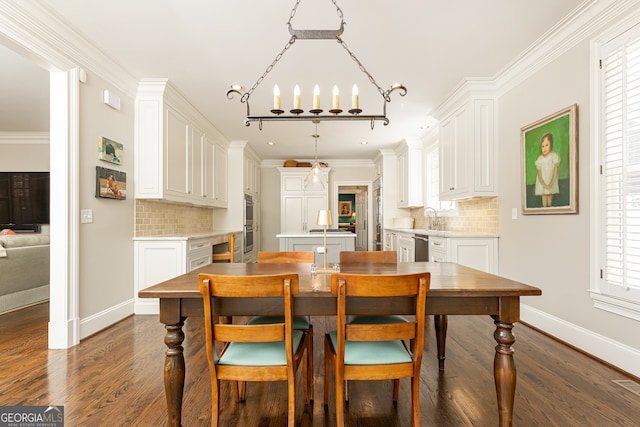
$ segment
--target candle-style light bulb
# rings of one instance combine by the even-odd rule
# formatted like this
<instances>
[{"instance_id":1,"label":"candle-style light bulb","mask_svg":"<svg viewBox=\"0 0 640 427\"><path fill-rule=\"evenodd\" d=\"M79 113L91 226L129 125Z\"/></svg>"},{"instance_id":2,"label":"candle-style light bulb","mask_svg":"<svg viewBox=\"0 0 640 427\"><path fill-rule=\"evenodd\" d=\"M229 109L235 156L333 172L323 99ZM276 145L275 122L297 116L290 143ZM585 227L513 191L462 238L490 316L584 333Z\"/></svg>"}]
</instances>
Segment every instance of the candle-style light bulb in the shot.
<instances>
[{"instance_id":1,"label":"candle-style light bulb","mask_svg":"<svg viewBox=\"0 0 640 427\"><path fill-rule=\"evenodd\" d=\"M319 87L317 84L314 86L313 97L313 109L315 110L319 110L320 108L320 92Z\"/></svg>"},{"instance_id":2,"label":"candle-style light bulb","mask_svg":"<svg viewBox=\"0 0 640 427\"><path fill-rule=\"evenodd\" d=\"M359 107L359 95L357 85L354 84L352 90L352 109L358 109Z\"/></svg>"},{"instance_id":3,"label":"candle-style light bulb","mask_svg":"<svg viewBox=\"0 0 640 427\"><path fill-rule=\"evenodd\" d=\"M273 103L273 107L276 111L281 109L281 104L280 91L278 86L277 83L274 87L273 91L274 99Z\"/></svg>"},{"instance_id":4,"label":"candle-style light bulb","mask_svg":"<svg viewBox=\"0 0 640 427\"><path fill-rule=\"evenodd\" d=\"M297 110L301 109L300 108L301 103L300 100L300 89L298 85L296 84L294 88L293 108Z\"/></svg>"},{"instance_id":5,"label":"candle-style light bulb","mask_svg":"<svg viewBox=\"0 0 640 427\"><path fill-rule=\"evenodd\" d=\"M339 91L337 85L334 85L333 90L333 98L332 107L335 111L336 110L340 108L340 100Z\"/></svg>"}]
</instances>

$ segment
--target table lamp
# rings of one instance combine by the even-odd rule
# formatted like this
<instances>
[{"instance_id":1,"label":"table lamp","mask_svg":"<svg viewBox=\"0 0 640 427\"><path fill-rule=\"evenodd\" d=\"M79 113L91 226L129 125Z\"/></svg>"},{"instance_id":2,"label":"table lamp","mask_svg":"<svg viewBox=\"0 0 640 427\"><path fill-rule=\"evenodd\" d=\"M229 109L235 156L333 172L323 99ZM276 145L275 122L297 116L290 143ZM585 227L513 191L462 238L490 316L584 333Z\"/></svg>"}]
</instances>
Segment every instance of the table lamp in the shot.
<instances>
[{"instance_id":1,"label":"table lamp","mask_svg":"<svg viewBox=\"0 0 640 427\"><path fill-rule=\"evenodd\" d=\"M324 232L323 256L324 258L323 268L321 271L319 268L319 272L325 271L326 272L331 272L327 268L327 226L332 224L331 210L319 210L317 218L317 224L323 226Z\"/></svg>"}]
</instances>

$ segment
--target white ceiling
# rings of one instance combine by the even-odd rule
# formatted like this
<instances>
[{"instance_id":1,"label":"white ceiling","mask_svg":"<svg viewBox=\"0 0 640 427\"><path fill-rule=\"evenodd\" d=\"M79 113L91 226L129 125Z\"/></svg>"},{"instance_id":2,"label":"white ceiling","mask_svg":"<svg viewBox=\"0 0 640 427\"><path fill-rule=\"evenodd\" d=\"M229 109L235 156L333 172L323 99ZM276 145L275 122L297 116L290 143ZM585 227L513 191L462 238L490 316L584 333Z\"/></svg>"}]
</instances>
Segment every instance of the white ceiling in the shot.
<instances>
[{"instance_id":1,"label":"white ceiling","mask_svg":"<svg viewBox=\"0 0 640 427\"><path fill-rule=\"evenodd\" d=\"M494 0L489 2L473 0L438 1L434 0L342 0L338 3L344 14L345 28L342 38L381 87L386 89L396 82L403 82L409 92L403 97L394 91L387 106L388 127L377 121L373 130L367 121L323 122L318 125L318 159L371 158L380 148L393 148L403 139L419 138L426 131L420 127L429 123L429 116L465 78L493 78L584 1L582 0ZM229 140L247 140L263 159L308 159L313 157L314 124L310 122L265 122L260 132L257 122L245 127L246 106L237 98L227 99L226 92L231 83L239 83L250 89L291 37L286 26L294 0L239 0L233 1L185 0L42 0L52 9L138 78L168 78ZM279 84L284 110L290 109L294 84L299 84L302 90L302 109L310 109L314 84L320 85L323 110L329 110L333 84L340 88L343 110L349 108L350 90L354 83L359 86L361 114L382 114L383 98L341 46L332 40L297 40L250 97L251 114L270 115L273 85ZM47 77L44 71L25 61L10 68L22 76L18 81L9 77L7 63L17 64L21 58L0 50L0 94L10 94L11 108L0 102L0 130L41 130L48 127L48 118L42 117L41 108L27 108L28 101L48 103ZM341 21L331 0L302 0L292 21L294 29L337 29ZM34 112L20 117L15 114Z\"/></svg>"}]
</instances>

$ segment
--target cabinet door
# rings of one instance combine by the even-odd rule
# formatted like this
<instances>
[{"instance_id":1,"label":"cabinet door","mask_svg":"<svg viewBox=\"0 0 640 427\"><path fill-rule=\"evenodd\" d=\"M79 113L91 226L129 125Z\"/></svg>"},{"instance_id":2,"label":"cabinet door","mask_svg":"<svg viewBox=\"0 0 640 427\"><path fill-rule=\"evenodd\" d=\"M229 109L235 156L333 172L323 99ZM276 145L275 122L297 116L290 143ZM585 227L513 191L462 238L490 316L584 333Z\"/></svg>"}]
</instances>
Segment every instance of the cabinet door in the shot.
<instances>
[{"instance_id":1,"label":"cabinet door","mask_svg":"<svg viewBox=\"0 0 640 427\"><path fill-rule=\"evenodd\" d=\"M204 176L205 168L204 170L205 153L206 149L205 144L205 135L199 128L191 127L189 170L189 188L192 195L197 198L205 198Z\"/></svg>"},{"instance_id":2,"label":"cabinet door","mask_svg":"<svg viewBox=\"0 0 640 427\"><path fill-rule=\"evenodd\" d=\"M224 147L216 143L214 146L214 159L215 163L214 172L214 197L216 206L226 207L228 203L228 195L227 178L228 166L227 168L228 160L228 152Z\"/></svg>"},{"instance_id":3,"label":"cabinet door","mask_svg":"<svg viewBox=\"0 0 640 427\"><path fill-rule=\"evenodd\" d=\"M326 195L304 195L305 203L305 222L303 231L308 231L312 229L318 228L322 228L322 226L317 225L317 221L318 211L327 209L327 199Z\"/></svg>"},{"instance_id":4,"label":"cabinet door","mask_svg":"<svg viewBox=\"0 0 640 427\"><path fill-rule=\"evenodd\" d=\"M461 194L466 193L469 189L469 166L467 162L468 152L468 111L464 108L459 110L448 119L444 121L442 125L441 148L440 187L440 196L441 200L450 200Z\"/></svg>"},{"instance_id":5,"label":"cabinet door","mask_svg":"<svg viewBox=\"0 0 640 427\"><path fill-rule=\"evenodd\" d=\"M166 109L166 137L165 141L166 147L165 151L166 155L164 168L165 172L165 187L167 191L175 194L184 195L188 193L188 155L189 127L186 119L172 109Z\"/></svg>"},{"instance_id":6,"label":"cabinet door","mask_svg":"<svg viewBox=\"0 0 640 427\"><path fill-rule=\"evenodd\" d=\"M449 244L451 257L451 261L472 268L491 273L497 273L497 238L449 238Z\"/></svg>"},{"instance_id":7,"label":"cabinet door","mask_svg":"<svg viewBox=\"0 0 640 427\"><path fill-rule=\"evenodd\" d=\"M213 204L215 193L215 146L214 142L204 136L203 151L203 196L206 201Z\"/></svg>"},{"instance_id":8,"label":"cabinet door","mask_svg":"<svg viewBox=\"0 0 640 427\"><path fill-rule=\"evenodd\" d=\"M398 199L397 201L398 207L408 207L408 162L407 153L406 149L398 153L396 161L397 163L397 181Z\"/></svg>"},{"instance_id":9,"label":"cabinet door","mask_svg":"<svg viewBox=\"0 0 640 427\"><path fill-rule=\"evenodd\" d=\"M306 219L304 215L306 214L303 207L304 199L304 195L282 195L281 214L281 233L285 234L288 233L298 233L304 231L304 223Z\"/></svg>"}]
</instances>

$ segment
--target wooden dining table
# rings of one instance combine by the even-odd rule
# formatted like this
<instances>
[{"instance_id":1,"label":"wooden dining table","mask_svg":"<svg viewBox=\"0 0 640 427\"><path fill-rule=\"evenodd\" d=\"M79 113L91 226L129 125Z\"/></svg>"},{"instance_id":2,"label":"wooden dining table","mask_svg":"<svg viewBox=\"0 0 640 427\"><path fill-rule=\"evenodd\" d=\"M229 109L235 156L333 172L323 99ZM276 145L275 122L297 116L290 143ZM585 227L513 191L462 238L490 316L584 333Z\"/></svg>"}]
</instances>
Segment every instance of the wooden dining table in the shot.
<instances>
[{"instance_id":1,"label":"wooden dining table","mask_svg":"<svg viewBox=\"0 0 640 427\"><path fill-rule=\"evenodd\" d=\"M427 298L426 313L435 316L436 337L440 370L444 369L447 315L488 315L492 317L495 325L494 338L496 342L494 361L494 373L500 426L512 426L516 378L516 371L513 346L515 339L512 329L520 319L520 297L541 295L541 289L495 275L452 263L412 262L414 263L347 265L340 266L343 273L394 274L429 272L431 276L430 289ZM159 298L160 310L159 316L166 329L164 342L167 347L165 359L164 378L169 426L180 426L185 378L185 364L182 344L185 337L183 327L185 319L191 316L203 316L203 306L198 287L198 275L202 273L228 275L258 275L280 273L295 273L299 275L300 292L294 297L294 315L331 316L336 314L336 296L331 293L330 273L311 274L311 264L214 263L139 291L139 298ZM282 300L278 299L265 303L263 297L259 302L250 298L237 298L218 307L220 314L225 316L276 315L282 312ZM348 301L347 311L351 314L413 314L409 298L395 298L376 304L355 299Z\"/></svg>"}]
</instances>

